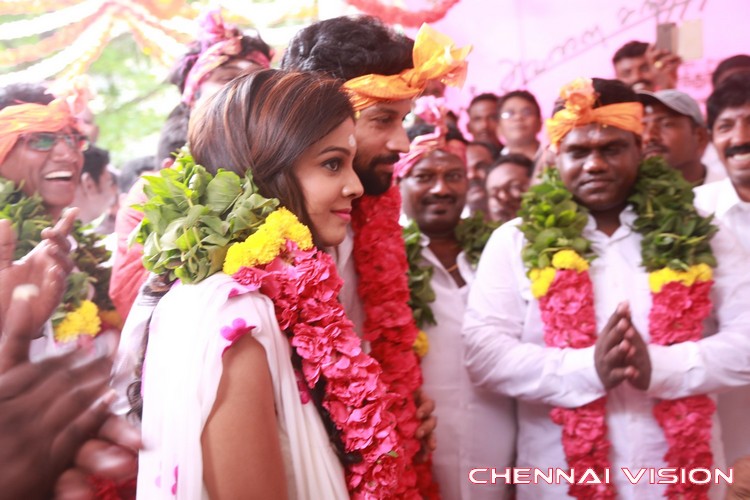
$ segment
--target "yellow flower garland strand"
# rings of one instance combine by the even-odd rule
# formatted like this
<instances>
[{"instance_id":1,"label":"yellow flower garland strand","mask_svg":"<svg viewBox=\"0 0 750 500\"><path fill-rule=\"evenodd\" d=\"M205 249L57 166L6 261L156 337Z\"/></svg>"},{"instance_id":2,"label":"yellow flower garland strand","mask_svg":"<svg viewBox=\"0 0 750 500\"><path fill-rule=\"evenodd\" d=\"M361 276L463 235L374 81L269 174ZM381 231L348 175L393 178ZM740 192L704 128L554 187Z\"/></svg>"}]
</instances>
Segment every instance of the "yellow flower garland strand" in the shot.
<instances>
[{"instance_id":1,"label":"yellow flower garland strand","mask_svg":"<svg viewBox=\"0 0 750 500\"><path fill-rule=\"evenodd\" d=\"M251 235L243 242L236 243L229 247L224 263L223 270L226 274L232 275L243 267L253 267L266 264L274 260L284 248L287 240L293 241L301 250L309 250L313 246L311 233L307 227L300 223L296 216L286 209L282 207L271 213L257 231Z\"/></svg>"},{"instance_id":2,"label":"yellow flower garland strand","mask_svg":"<svg viewBox=\"0 0 750 500\"><path fill-rule=\"evenodd\" d=\"M95 336L99 333L101 326L98 307L91 301L87 300L83 300L78 308L66 314L62 321L54 328L54 336L56 341L61 342L67 342L75 340L81 335Z\"/></svg>"}]
</instances>

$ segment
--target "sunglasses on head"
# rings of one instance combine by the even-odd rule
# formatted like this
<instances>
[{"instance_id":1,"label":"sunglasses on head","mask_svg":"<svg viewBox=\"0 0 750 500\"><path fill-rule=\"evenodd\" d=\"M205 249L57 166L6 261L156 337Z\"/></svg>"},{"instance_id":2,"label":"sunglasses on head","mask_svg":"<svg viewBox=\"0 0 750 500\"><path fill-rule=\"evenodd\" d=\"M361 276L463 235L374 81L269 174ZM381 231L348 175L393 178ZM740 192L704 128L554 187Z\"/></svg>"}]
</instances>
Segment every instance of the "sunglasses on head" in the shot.
<instances>
[{"instance_id":1,"label":"sunglasses on head","mask_svg":"<svg viewBox=\"0 0 750 500\"><path fill-rule=\"evenodd\" d=\"M59 140L63 140L69 148L79 151L84 151L88 149L89 143L88 137L80 133L76 133L34 132L36 133L25 134L21 136L29 148L36 151L44 152L48 152L56 145Z\"/></svg>"}]
</instances>

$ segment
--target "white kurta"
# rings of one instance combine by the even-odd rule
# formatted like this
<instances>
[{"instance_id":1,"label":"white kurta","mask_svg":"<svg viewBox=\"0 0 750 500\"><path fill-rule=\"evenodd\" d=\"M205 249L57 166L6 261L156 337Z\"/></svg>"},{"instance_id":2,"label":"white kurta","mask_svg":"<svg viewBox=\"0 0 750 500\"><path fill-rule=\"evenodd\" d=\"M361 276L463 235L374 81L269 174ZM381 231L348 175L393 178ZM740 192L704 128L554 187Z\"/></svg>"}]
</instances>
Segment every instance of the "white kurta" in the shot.
<instances>
[{"instance_id":1,"label":"white kurta","mask_svg":"<svg viewBox=\"0 0 750 500\"><path fill-rule=\"evenodd\" d=\"M208 498L203 481L201 434L214 403L222 372L222 354L232 343L230 334L242 324L255 327L250 333L265 349L271 377L290 497L304 499L348 499L343 469L333 450L314 404L302 402L296 377L291 363L289 342L278 326L272 302L262 294L245 290L227 275L219 273L196 285L175 285L161 300L155 309L151 323L143 379L144 408L142 426L145 448L139 455L138 499L176 498L190 500Z\"/></svg>"},{"instance_id":2,"label":"white kurta","mask_svg":"<svg viewBox=\"0 0 750 500\"><path fill-rule=\"evenodd\" d=\"M663 432L653 417L652 410L656 399L672 399L693 395L711 393L750 382L750 268L743 254L734 251L735 242L731 234L721 230L713 240L712 245L719 264L714 273L715 283L711 295L714 304L713 319L718 322L719 332L698 342L688 342L668 347L649 345L653 371L649 391L641 392L624 383L606 392L594 368L594 347L579 349L545 347L538 302L533 298L521 255L524 239L517 219L504 225L493 233L484 251L470 295L463 333L467 366L474 382L492 391L518 398L518 420L517 467L566 468L566 463L561 443L561 428L550 420L549 413L552 406L577 407L607 395L607 422L612 449L610 456L614 481L621 498L660 498L665 486L649 485L645 480L631 486L619 468L664 467L663 457L667 449ZM597 326L601 329L621 301L629 301L634 325L648 343L648 321L651 299L646 273L640 265L640 235L629 229L636 216L628 207L620 216L622 224L611 237L597 231L591 218L584 231L598 257L591 263L590 274L593 283ZM567 485L544 485L518 485L518 499L560 498L566 495ZM716 467L724 467L718 420L715 416L712 445Z\"/></svg>"},{"instance_id":3,"label":"white kurta","mask_svg":"<svg viewBox=\"0 0 750 500\"><path fill-rule=\"evenodd\" d=\"M445 500L476 500L509 498L509 487L502 484L472 484L469 480L470 469L495 467L499 468L512 467L514 456L516 426L513 399L473 387L463 362L463 350L460 333L470 284L476 275L463 253L458 256L458 268L466 284L460 288L427 246L428 238L422 237L422 256L434 269L431 284L436 296L431 306L437 325L424 328L429 340L429 351L421 362L425 393L435 400L437 423L436 431L437 447L433 455L433 477L439 485L441 497Z\"/></svg>"},{"instance_id":4,"label":"white kurta","mask_svg":"<svg viewBox=\"0 0 750 500\"><path fill-rule=\"evenodd\" d=\"M739 241L742 248L735 249L737 253L745 252L749 255L744 258L750 258L750 203L740 200L729 178L714 183L701 186L695 189L695 205L707 213L715 213L715 218L732 231ZM741 457L750 455L750 433L747 428L750 420L750 385L732 390L718 395L719 415L723 431L723 442L725 450L727 464L732 464Z\"/></svg>"}]
</instances>

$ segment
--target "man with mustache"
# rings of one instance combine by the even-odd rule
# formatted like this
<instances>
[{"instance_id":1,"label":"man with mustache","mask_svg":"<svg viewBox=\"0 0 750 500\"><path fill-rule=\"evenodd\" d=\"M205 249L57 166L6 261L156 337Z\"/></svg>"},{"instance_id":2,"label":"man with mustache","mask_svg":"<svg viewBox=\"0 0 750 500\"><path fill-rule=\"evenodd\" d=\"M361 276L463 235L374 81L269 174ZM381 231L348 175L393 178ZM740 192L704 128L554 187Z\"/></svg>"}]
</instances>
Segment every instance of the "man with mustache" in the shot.
<instances>
[{"instance_id":1,"label":"man with mustache","mask_svg":"<svg viewBox=\"0 0 750 500\"><path fill-rule=\"evenodd\" d=\"M686 180L694 185L706 184L724 178L724 172L713 169L703 163L702 159L709 140L706 126L698 105L690 96L678 90L670 89L654 92L643 91L638 93L639 100L644 104L643 131L643 149L644 157L663 156L669 165L682 173Z\"/></svg>"},{"instance_id":2,"label":"man with mustache","mask_svg":"<svg viewBox=\"0 0 750 500\"><path fill-rule=\"evenodd\" d=\"M460 150L452 149L448 137L442 137L442 127L434 132L416 137L408 155L403 155L394 172L402 195L404 212L418 230L418 240L409 252L410 268L432 269L426 284L434 293L434 300L423 307L430 310L434 321L426 320L418 325L426 336L429 345L420 362L424 379L423 389L435 399L439 424L435 431L438 445L433 456L433 470L442 497L448 499L474 499L507 498L511 488L503 484L476 486L467 480L468 472L479 464L489 463L501 468L513 464L515 425L514 408L511 400L473 387L463 363L460 331L470 285L476 274L476 263L466 250L465 241L460 237L461 217L469 186L465 157ZM420 305L412 299L412 308L419 309Z\"/></svg>"},{"instance_id":3,"label":"man with mustache","mask_svg":"<svg viewBox=\"0 0 750 500\"><path fill-rule=\"evenodd\" d=\"M709 213L714 213L717 220L730 229L738 238L740 245L736 252L744 257L750 250L750 70L729 76L716 88L707 100L707 117L712 140L729 178L695 189L695 205ZM726 454L727 464L731 464L741 457L750 455L750 435L746 432L747 410L750 406L750 386L746 386L719 395L719 415L723 429L722 436Z\"/></svg>"}]
</instances>

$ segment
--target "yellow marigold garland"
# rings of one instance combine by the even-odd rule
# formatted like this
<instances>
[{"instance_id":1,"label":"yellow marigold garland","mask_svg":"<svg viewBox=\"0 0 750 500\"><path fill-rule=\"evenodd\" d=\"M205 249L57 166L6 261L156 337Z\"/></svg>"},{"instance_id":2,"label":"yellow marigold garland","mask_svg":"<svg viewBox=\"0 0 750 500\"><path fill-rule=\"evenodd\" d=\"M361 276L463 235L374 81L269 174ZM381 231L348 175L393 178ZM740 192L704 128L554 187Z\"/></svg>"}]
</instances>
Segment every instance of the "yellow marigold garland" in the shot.
<instances>
[{"instance_id":1,"label":"yellow marigold garland","mask_svg":"<svg viewBox=\"0 0 750 500\"><path fill-rule=\"evenodd\" d=\"M243 267L252 267L267 264L277 257L284 247L287 239L296 243L300 249L305 250L312 248L312 236L308 228L299 222L294 214L282 207L271 213L260 228L243 242L236 243L229 247L224 263L223 272L231 276Z\"/></svg>"},{"instance_id":2,"label":"yellow marigold garland","mask_svg":"<svg viewBox=\"0 0 750 500\"><path fill-rule=\"evenodd\" d=\"M83 300L78 308L66 314L62 321L58 325L54 327L54 332L55 340L59 342L67 342L75 340L81 335L95 336L99 333L101 326L98 307L91 301L87 300Z\"/></svg>"},{"instance_id":3,"label":"yellow marigold garland","mask_svg":"<svg viewBox=\"0 0 750 500\"><path fill-rule=\"evenodd\" d=\"M419 330L418 334L414 342L413 347L415 352L420 359L427 355L429 351L429 340L428 336L425 331Z\"/></svg>"},{"instance_id":4,"label":"yellow marigold garland","mask_svg":"<svg viewBox=\"0 0 750 500\"><path fill-rule=\"evenodd\" d=\"M668 268L664 268L651 272L648 277L650 289L654 293L659 293L665 285L671 282L679 282L688 287L692 286L696 281L708 281L712 279L713 273L711 267L706 264L701 263L696 265L690 266L687 271L678 271Z\"/></svg>"}]
</instances>

